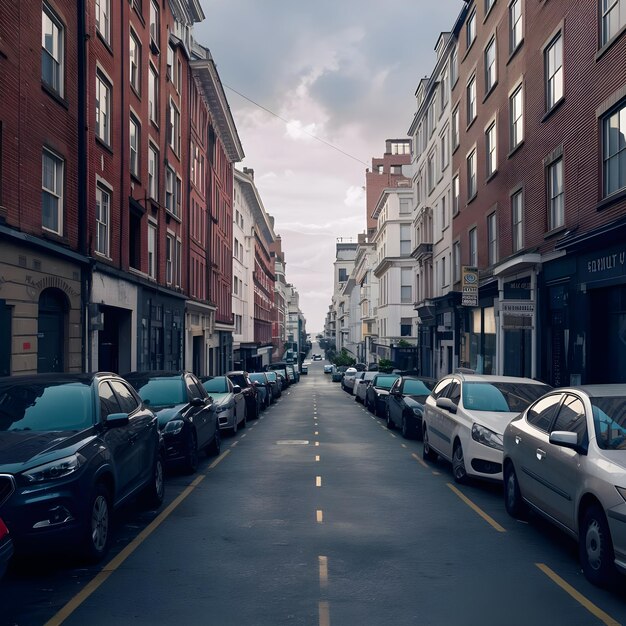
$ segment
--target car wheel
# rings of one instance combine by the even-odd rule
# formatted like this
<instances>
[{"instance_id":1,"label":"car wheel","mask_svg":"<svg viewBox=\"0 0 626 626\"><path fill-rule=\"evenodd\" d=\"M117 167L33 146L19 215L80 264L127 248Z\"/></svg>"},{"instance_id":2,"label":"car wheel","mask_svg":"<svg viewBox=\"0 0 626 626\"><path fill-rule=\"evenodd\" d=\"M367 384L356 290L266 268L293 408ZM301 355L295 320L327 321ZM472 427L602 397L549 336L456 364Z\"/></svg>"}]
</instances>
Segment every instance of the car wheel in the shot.
<instances>
[{"instance_id":1,"label":"car wheel","mask_svg":"<svg viewBox=\"0 0 626 626\"><path fill-rule=\"evenodd\" d=\"M199 458L198 451L197 436L195 430L191 429L189 437L187 457L185 461L185 470L188 474L192 474L196 472L198 467Z\"/></svg>"},{"instance_id":2,"label":"car wheel","mask_svg":"<svg viewBox=\"0 0 626 626\"><path fill-rule=\"evenodd\" d=\"M466 482L467 478L462 447L459 441L457 441L454 446L452 463L453 475L455 482L462 484Z\"/></svg>"},{"instance_id":3,"label":"car wheel","mask_svg":"<svg viewBox=\"0 0 626 626\"><path fill-rule=\"evenodd\" d=\"M100 483L96 485L91 497L84 530L83 554L90 562L96 562L102 559L107 552L110 540L110 496L108 491L104 484Z\"/></svg>"},{"instance_id":4,"label":"car wheel","mask_svg":"<svg viewBox=\"0 0 626 626\"><path fill-rule=\"evenodd\" d=\"M391 418L390 413L389 407L387 407L386 412L386 425L389 430L393 430L395 426L394 423Z\"/></svg>"},{"instance_id":5,"label":"car wheel","mask_svg":"<svg viewBox=\"0 0 626 626\"><path fill-rule=\"evenodd\" d=\"M429 445L428 432L425 425L423 428L423 459L433 462L437 461L438 455L435 451L431 449Z\"/></svg>"},{"instance_id":6,"label":"car wheel","mask_svg":"<svg viewBox=\"0 0 626 626\"><path fill-rule=\"evenodd\" d=\"M589 581L596 585L605 587L615 579L614 552L608 524L604 512L600 506L594 504L585 511L579 533L579 555L584 574Z\"/></svg>"},{"instance_id":7,"label":"car wheel","mask_svg":"<svg viewBox=\"0 0 626 626\"><path fill-rule=\"evenodd\" d=\"M524 502L521 496L519 485L514 468L511 462L507 462L504 468L504 493L505 507L510 516L518 519L523 517L526 509Z\"/></svg>"},{"instance_id":8,"label":"car wheel","mask_svg":"<svg viewBox=\"0 0 626 626\"><path fill-rule=\"evenodd\" d=\"M211 442L207 447L207 453L212 456L219 456L221 449L221 436L218 423L216 421L215 428L215 432L213 440Z\"/></svg>"},{"instance_id":9,"label":"car wheel","mask_svg":"<svg viewBox=\"0 0 626 626\"><path fill-rule=\"evenodd\" d=\"M160 449L156 455L154 463L151 482L146 488L145 492L145 501L147 507L156 509L160 507L164 498L164 457L163 453Z\"/></svg>"}]
</instances>

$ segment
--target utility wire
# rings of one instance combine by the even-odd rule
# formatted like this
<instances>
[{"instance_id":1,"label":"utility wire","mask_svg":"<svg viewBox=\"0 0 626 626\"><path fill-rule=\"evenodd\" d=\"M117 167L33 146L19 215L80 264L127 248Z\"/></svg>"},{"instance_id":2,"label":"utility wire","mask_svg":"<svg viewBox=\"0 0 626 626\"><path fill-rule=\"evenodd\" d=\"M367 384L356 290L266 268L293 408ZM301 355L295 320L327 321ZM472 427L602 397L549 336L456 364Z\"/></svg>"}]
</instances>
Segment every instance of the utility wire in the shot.
<instances>
[{"instance_id":1,"label":"utility wire","mask_svg":"<svg viewBox=\"0 0 626 626\"><path fill-rule=\"evenodd\" d=\"M304 128L300 128L301 131L316 140L354 160L369 167L368 163L352 155L338 147L308 131ZM241 93L235 89L225 84L222 85L252 104L289 125L290 121L286 119Z\"/></svg>"}]
</instances>

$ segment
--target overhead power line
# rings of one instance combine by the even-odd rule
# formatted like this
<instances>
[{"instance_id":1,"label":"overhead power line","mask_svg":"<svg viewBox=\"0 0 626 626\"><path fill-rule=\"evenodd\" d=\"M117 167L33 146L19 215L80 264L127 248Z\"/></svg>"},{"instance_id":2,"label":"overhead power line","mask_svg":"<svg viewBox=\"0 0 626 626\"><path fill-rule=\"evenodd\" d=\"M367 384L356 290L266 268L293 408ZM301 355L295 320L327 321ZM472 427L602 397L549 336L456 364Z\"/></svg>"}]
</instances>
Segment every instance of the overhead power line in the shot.
<instances>
[{"instance_id":1,"label":"overhead power line","mask_svg":"<svg viewBox=\"0 0 626 626\"><path fill-rule=\"evenodd\" d=\"M348 157L366 166L369 166L369 164L327 141L312 133L303 128L300 128L301 132ZM279 119L287 124L291 123L291 122L278 114L248 97L235 89L225 84L224 86L236 94L262 110Z\"/></svg>"}]
</instances>

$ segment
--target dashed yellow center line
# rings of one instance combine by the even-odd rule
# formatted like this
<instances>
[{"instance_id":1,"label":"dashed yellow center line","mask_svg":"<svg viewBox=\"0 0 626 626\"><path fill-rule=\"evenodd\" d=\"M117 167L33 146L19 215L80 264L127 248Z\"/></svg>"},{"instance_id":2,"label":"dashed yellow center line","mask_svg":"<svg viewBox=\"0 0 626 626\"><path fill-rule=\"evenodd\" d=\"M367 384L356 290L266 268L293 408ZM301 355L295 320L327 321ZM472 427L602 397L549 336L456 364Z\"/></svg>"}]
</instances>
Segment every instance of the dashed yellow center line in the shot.
<instances>
[{"instance_id":1,"label":"dashed yellow center line","mask_svg":"<svg viewBox=\"0 0 626 626\"><path fill-rule=\"evenodd\" d=\"M325 589L328 584L328 558L325 556L318 556L319 566L319 572L320 588Z\"/></svg>"},{"instance_id":2,"label":"dashed yellow center line","mask_svg":"<svg viewBox=\"0 0 626 626\"><path fill-rule=\"evenodd\" d=\"M412 456L414 459L424 467L428 469L429 467L417 454L413 453Z\"/></svg>"},{"instance_id":3,"label":"dashed yellow center line","mask_svg":"<svg viewBox=\"0 0 626 626\"><path fill-rule=\"evenodd\" d=\"M403 443L401 443L401 447L405 448L406 449L407 449L407 445Z\"/></svg>"},{"instance_id":4,"label":"dashed yellow center line","mask_svg":"<svg viewBox=\"0 0 626 626\"><path fill-rule=\"evenodd\" d=\"M319 626L330 626L330 620L329 603L326 601L319 601Z\"/></svg>"},{"instance_id":5,"label":"dashed yellow center line","mask_svg":"<svg viewBox=\"0 0 626 626\"><path fill-rule=\"evenodd\" d=\"M542 563L534 563L538 568L556 584L578 602L593 615L608 626L620 626L620 623L603 611L584 596L563 579L546 565Z\"/></svg>"},{"instance_id":6,"label":"dashed yellow center line","mask_svg":"<svg viewBox=\"0 0 626 626\"><path fill-rule=\"evenodd\" d=\"M321 510L317 510L316 513L316 520L319 524L323 523L323 511Z\"/></svg>"},{"instance_id":7,"label":"dashed yellow center line","mask_svg":"<svg viewBox=\"0 0 626 626\"><path fill-rule=\"evenodd\" d=\"M315 461L318 462L320 461L320 456L318 455L315 456Z\"/></svg>"},{"instance_id":8,"label":"dashed yellow center line","mask_svg":"<svg viewBox=\"0 0 626 626\"><path fill-rule=\"evenodd\" d=\"M319 442L320 441L315 441L314 445L317 446L321 445L319 443Z\"/></svg>"},{"instance_id":9,"label":"dashed yellow center line","mask_svg":"<svg viewBox=\"0 0 626 626\"><path fill-rule=\"evenodd\" d=\"M245 433L241 435L241 437L242 439L246 437L248 435Z\"/></svg>"},{"instance_id":10,"label":"dashed yellow center line","mask_svg":"<svg viewBox=\"0 0 626 626\"><path fill-rule=\"evenodd\" d=\"M396 438L398 437L394 434L392 433L391 433L389 433L391 437Z\"/></svg>"},{"instance_id":11,"label":"dashed yellow center line","mask_svg":"<svg viewBox=\"0 0 626 626\"><path fill-rule=\"evenodd\" d=\"M503 533L507 530L498 523L490 516L486 513L477 505L473 502L451 483L447 483L447 486L464 502L481 517L488 523L497 531Z\"/></svg>"},{"instance_id":12,"label":"dashed yellow center line","mask_svg":"<svg viewBox=\"0 0 626 626\"><path fill-rule=\"evenodd\" d=\"M315 435L319 435L319 432L317 431L314 432Z\"/></svg>"},{"instance_id":13,"label":"dashed yellow center line","mask_svg":"<svg viewBox=\"0 0 626 626\"><path fill-rule=\"evenodd\" d=\"M316 487L321 487L322 485L322 481L321 476L316 476Z\"/></svg>"}]
</instances>

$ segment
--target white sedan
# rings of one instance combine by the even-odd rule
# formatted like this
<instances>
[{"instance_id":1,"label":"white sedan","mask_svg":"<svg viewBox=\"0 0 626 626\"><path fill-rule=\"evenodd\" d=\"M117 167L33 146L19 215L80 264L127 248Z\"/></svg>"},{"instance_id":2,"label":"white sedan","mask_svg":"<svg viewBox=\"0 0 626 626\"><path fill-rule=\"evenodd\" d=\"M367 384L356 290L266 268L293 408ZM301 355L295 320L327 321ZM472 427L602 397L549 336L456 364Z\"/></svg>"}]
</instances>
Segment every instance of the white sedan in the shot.
<instances>
[{"instance_id":1,"label":"white sedan","mask_svg":"<svg viewBox=\"0 0 626 626\"><path fill-rule=\"evenodd\" d=\"M434 461L440 456L451 462L455 481L462 484L469 476L479 478L502 481L503 445L503 433L509 422L533 402L551 389L548 385L527 378L459 373L442 377L434 388L430 396L426 399L422 421L423 437L423 455L426 460Z\"/></svg>"}]
</instances>

